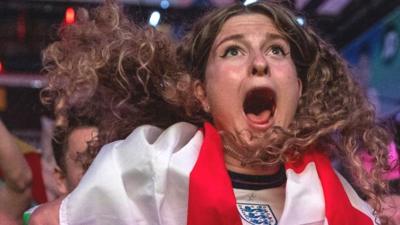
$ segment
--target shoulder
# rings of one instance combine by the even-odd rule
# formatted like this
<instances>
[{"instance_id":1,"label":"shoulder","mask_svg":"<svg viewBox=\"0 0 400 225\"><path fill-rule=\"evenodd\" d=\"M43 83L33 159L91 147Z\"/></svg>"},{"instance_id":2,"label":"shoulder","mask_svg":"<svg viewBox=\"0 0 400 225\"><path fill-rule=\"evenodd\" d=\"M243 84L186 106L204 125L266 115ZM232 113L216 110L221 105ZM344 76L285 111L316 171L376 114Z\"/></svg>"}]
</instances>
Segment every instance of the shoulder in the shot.
<instances>
[{"instance_id":1,"label":"shoulder","mask_svg":"<svg viewBox=\"0 0 400 225\"><path fill-rule=\"evenodd\" d=\"M145 153L143 154L149 153L148 150L143 151L143 149L163 150L173 148L174 152L180 149L189 144L195 140L202 139L202 133L199 128L192 124L184 122L180 122L172 125L164 130L154 126L148 125L144 125L137 128L124 140L106 145L103 149L118 149L118 153L119 152L124 149L135 154Z\"/></svg>"},{"instance_id":2,"label":"shoulder","mask_svg":"<svg viewBox=\"0 0 400 225\"><path fill-rule=\"evenodd\" d=\"M144 125L137 128L123 141L125 142L129 142L133 139L142 138L149 143L153 143L160 139L167 139L171 137L171 136L177 138L184 139L186 140L191 138L198 131L198 127L192 124L184 122L180 122L172 125L164 130L154 126L150 125Z\"/></svg>"},{"instance_id":3,"label":"shoulder","mask_svg":"<svg viewBox=\"0 0 400 225\"><path fill-rule=\"evenodd\" d=\"M62 199L59 199L52 201L45 204L41 205L34 211L29 220L29 225L44 225L42 224L51 225L59 225L59 210L61 203Z\"/></svg>"},{"instance_id":4,"label":"shoulder","mask_svg":"<svg viewBox=\"0 0 400 225\"><path fill-rule=\"evenodd\" d=\"M17 221L8 214L8 213L0 211L0 222L1 220L0 224L14 225L18 225Z\"/></svg>"}]
</instances>

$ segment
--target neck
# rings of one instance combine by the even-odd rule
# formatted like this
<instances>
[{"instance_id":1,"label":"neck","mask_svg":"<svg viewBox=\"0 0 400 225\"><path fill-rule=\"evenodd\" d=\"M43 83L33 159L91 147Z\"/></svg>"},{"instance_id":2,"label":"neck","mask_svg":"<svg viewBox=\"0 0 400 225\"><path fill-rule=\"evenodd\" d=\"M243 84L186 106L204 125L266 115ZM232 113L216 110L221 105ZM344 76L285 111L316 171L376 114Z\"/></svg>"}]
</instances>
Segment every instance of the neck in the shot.
<instances>
[{"instance_id":1,"label":"neck","mask_svg":"<svg viewBox=\"0 0 400 225\"><path fill-rule=\"evenodd\" d=\"M243 166L241 162L238 160L227 154L225 154L224 158L226 167L228 170L237 173L251 175L270 175L275 174L279 171L280 165L281 164L278 164L270 166Z\"/></svg>"}]
</instances>

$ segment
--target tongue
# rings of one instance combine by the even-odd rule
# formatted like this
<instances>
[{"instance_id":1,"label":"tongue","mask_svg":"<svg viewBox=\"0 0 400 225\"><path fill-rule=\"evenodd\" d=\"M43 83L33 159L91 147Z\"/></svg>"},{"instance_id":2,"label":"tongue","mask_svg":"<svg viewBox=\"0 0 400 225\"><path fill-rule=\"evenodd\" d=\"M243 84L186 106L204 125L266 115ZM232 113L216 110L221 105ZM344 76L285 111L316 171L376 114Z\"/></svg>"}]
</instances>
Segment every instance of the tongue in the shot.
<instances>
[{"instance_id":1,"label":"tongue","mask_svg":"<svg viewBox=\"0 0 400 225\"><path fill-rule=\"evenodd\" d=\"M270 118L271 114L271 111L269 110L265 110L257 115L252 113L247 113L246 115L249 120L254 123L259 124L264 124L268 122Z\"/></svg>"}]
</instances>

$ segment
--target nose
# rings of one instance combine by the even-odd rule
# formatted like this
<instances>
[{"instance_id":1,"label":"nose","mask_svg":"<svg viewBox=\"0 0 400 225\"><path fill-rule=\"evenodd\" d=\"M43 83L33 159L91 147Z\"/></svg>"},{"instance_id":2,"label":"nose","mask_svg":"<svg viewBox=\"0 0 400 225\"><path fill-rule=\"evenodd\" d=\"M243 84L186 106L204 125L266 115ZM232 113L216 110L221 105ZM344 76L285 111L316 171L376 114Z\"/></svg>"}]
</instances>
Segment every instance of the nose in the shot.
<instances>
[{"instance_id":1,"label":"nose","mask_svg":"<svg viewBox=\"0 0 400 225\"><path fill-rule=\"evenodd\" d=\"M268 65L266 58L262 55L258 55L254 57L252 64L251 70L251 74L254 76L265 76L269 74L269 70Z\"/></svg>"}]
</instances>

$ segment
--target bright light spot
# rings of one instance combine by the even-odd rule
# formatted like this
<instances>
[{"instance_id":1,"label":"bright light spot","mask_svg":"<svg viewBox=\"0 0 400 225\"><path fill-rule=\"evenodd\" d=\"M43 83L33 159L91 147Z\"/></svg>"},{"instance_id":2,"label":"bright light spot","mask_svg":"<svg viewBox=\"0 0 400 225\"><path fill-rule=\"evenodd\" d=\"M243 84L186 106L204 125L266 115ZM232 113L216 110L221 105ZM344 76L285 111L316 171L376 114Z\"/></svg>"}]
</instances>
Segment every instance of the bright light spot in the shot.
<instances>
[{"instance_id":1,"label":"bright light spot","mask_svg":"<svg viewBox=\"0 0 400 225\"><path fill-rule=\"evenodd\" d=\"M159 12L158 11L154 11L154 13L153 11L149 19L149 24L152 26L156 27L158 24L160 20L161 16Z\"/></svg>"},{"instance_id":2,"label":"bright light spot","mask_svg":"<svg viewBox=\"0 0 400 225\"><path fill-rule=\"evenodd\" d=\"M1 61L0 62L0 73L3 72L3 65Z\"/></svg>"},{"instance_id":3,"label":"bright light spot","mask_svg":"<svg viewBox=\"0 0 400 225\"><path fill-rule=\"evenodd\" d=\"M70 7L66 9L65 16L65 23L68 24L73 24L75 21L75 10L71 7Z\"/></svg>"},{"instance_id":4,"label":"bright light spot","mask_svg":"<svg viewBox=\"0 0 400 225\"><path fill-rule=\"evenodd\" d=\"M258 1L256 0L245 0L243 4L244 5L246 6L254 3Z\"/></svg>"},{"instance_id":5,"label":"bright light spot","mask_svg":"<svg viewBox=\"0 0 400 225\"><path fill-rule=\"evenodd\" d=\"M168 0L162 0L160 3L160 7L163 9L165 9L169 8L170 4Z\"/></svg>"},{"instance_id":6,"label":"bright light spot","mask_svg":"<svg viewBox=\"0 0 400 225\"><path fill-rule=\"evenodd\" d=\"M297 17L296 19L298 24L301 26L304 26L305 22L304 18L300 17Z\"/></svg>"}]
</instances>

